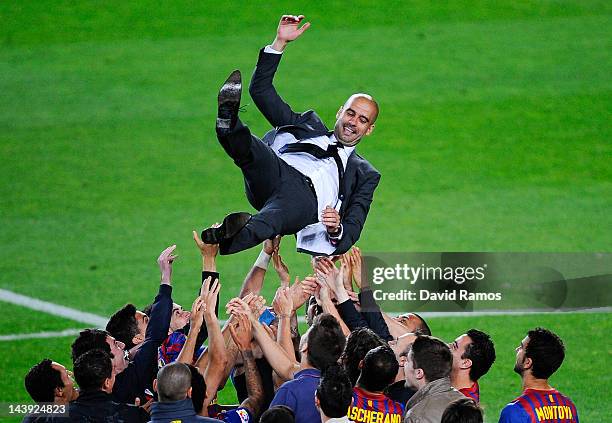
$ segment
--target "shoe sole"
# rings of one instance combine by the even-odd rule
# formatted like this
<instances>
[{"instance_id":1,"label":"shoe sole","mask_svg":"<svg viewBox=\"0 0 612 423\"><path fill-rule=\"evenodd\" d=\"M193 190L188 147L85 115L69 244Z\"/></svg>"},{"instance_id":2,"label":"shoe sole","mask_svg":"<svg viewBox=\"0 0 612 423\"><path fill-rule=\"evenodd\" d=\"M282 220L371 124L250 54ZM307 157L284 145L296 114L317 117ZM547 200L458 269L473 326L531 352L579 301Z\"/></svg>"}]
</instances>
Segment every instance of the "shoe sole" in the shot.
<instances>
[{"instance_id":1,"label":"shoe sole","mask_svg":"<svg viewBox=\"0 0 612 423\"><path fill-rule=\"evenodd\" d=\"M207 244L218 244L223 240L229 239L236 235L248 222L252 216L248 213L240 212L230 214L224 218L222 225L217 228L209 228L201 232L201 237L202 241Z\"/></svg>"}]
</instances>

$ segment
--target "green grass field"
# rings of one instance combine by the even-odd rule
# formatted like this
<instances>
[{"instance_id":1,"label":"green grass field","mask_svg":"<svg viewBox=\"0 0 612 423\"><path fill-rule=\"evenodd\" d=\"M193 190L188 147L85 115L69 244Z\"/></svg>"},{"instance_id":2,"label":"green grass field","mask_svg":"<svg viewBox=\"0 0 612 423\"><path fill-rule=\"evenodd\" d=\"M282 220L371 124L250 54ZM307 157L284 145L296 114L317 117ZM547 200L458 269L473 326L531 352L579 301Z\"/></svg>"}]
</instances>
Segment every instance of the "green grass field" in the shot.
<instances>
[{"instance_id":1,"label":"green grass field","mask_svg":"<svg viewBox=\"0 0 612 423\"><path fill-rule=\"evenodd\" d=\"M232 69L240 68L248 81L259 49L271 41L281 13L305 13L313 27L287 50L275 84L295 110L314 108L332 126L337 108L354 91L368 91L382 105L376 131L358 149L383 175L359 245L365 251L472 251L583 252L612 250L612 153L611 4L603 1L547 1L351 2L190 2L42 1L0 2L0 199L0 244L6 257L0 261L0 288L106 316L128 301L144 306L154 295L158 281L155 259L163 248L176 242L180 257L175 266L174 300L188 306L199 279L199 258L190 235L233 210L248 209L240 174L217 143L214 133L217 88ZM568 360L552 382L576 401L583 421L610 421L612 409L606 400L610 378L605 371L612 355L609 314L434 319L434 333L449 340L473 325L492 332L499 350L498 362L482 382L483 400L489 422L496 420L500 407L520 392L518 377L512 373L513 349L528 328L541 324L558 331L568 344ZM29 366L48 355L69 365L69 338L3 342L1 402L27 399L21 380ZM80 327L76 323L2 303L5 313L0 322L0 335ZM231 298L259 252L254 250L218 260L224 279L222 304ZM283 254L293 274L303 275L309 270L306 258L292 253L295 241L284 239ZM241 118L259 135L269 127L251 103ZM264 292L269 296L275 284L271 278Z\"/></svg>"}]
</instances>

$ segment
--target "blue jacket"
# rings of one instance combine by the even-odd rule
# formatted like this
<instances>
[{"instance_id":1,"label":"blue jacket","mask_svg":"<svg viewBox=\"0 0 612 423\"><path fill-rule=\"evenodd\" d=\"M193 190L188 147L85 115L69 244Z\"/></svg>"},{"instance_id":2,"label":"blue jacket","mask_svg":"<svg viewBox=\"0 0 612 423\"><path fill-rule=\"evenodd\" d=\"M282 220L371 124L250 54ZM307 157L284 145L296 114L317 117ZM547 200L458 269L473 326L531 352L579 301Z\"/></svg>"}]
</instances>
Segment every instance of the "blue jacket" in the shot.
<instances>
[{"instance_id":1,"label":"blue jacket","mask_svg":"<svg viewBox=\"0 0 612 423\"><path fill-rule=\"evenodd\" d=\"M145 400L144 390L152 387L152 383L156 376L158 369L157 362L158 348L167 337L171 318L173 301L171 297L172 289L171 285L161 284L159 290L152 307L150 319L145 334L145 339L135 356L126 369L117 375L112 394L115 402L133 404L136 397Z\"/></svg>"},{"instance_id":2,"label":"blue jacket","mask_svg":"<svg viewBox=\"0 0 612 423\"><path fill-rule=\"evenodd\" d=\"M295 414L295 423L310 423L320 421L320 414L315 404L315 392L319 383L321 372L317 369L304 369L295 374L294 379L286 382L279 388L270 406L281 405L287 406L293 410Z\"/></svg>"},{"instance_id":3,"label":"blue jacket","mask_svg":"<svg viewBox=\"0 0 612 423\"><path fill-rule=\"evenodd\" d=\"M196 415L191 398L187 398L183 400L171 402L154 402L151 409L151 419L150 423L168 423L172 422L193 423L200 422L219 423L219 421L211 418Z\"/></svg>"}]
</instances>

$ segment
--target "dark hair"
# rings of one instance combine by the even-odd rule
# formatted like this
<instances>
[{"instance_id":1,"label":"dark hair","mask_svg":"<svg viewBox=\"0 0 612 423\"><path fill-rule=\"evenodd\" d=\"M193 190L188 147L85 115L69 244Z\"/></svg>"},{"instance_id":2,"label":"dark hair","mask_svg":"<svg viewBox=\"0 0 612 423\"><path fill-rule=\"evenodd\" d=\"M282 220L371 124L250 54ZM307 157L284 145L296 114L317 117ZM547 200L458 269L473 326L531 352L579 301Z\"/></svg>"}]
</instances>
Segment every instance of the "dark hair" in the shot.
<instances>
[{"instance_id":1,"label":"dark hair","mask_svg":"<svg viewBox=\"0 0 612 423\"><path fill-rule=\"evenodd\" d=\"M326 416L332 418L337 418L345 416L352 400L353 388L350 379L344 370L338 365L332 365L327 367L323 373L315 394L319 400L321 409Z\"/></svg>"},{"instance_id":2,"label":"dark hair","mask_svg":"<svg viewBox=\"0 0 612 423\"><path fill-rule=\"evenodd\" d=\"M359 378L358 385L371 392L382 392L385 388L391 384L396 376L399 369L399 365L394 352L388 345L383 345L370 350L365 356L363 360L363 364Z\"/></svg>"},{"instance_id":3,"label":"dark hair","mask_svg":"<svg viewBox=\"0 0 612 423\"><path fill-rule=\"evenodd\" d=\"M539 327L528 332L529 341L525 349L525 356L531 358L533 363L531 370L534 377L540 379L548 379L561 365L565 356L565 348L562 340L555 333L543 328Z\"/></svg>"},{"instance_id":4,"label":"dark hair","mask_svg":"<svg viewBox=\"0 0 612 423\"><path fill-rule=\"evenodd\" d=\"M295 415L292 409L284 405L277 405L271 407L262 414L260 418L260 423L295 423Z\"/></svg>"},{"instance_id":5,"label":"dark hair","mask_svg":"<svg viewBox=\"0 0 612 423\"><path fill-rule=\"evenodd\" d=\"M178 362L173 362L162 367L157 374L157 389L160 402L171 402L185 399L187 392L191 386L191 380L192 376L189 368L186 364Z\"/></svg>"},{"instance_id":6,"label":"dark hair","mask_svg":"<svg viewBox=\"0 0 612 423\"><path fill-rule=\"evenodd\" d=\"M146 305L142 310L142 312L148 316L150 316L152 311L153 303Z\"/></svg>"},{"instance_id":7,"label":"dark hair","mask_svg":"<svg viewBox=\"0 0 612 423\"><path fill-rule=\"evenodd\" d=\"M196 414L200 413L203 407L206 391L206 384L203 376L196 367L190 364L187 364L191 373L191 381L192 393L191 398Z\"/></svg>"},{"instance_id":8,"label":"dark hair","mask_svg":"<svg viewBox=\"0 0 612 423\"><path fill-rule=\"evenodd\" d=\"M109 334L119 341L125 344L125 349L130 349L135 345L132 340L138 333L138 324L135 317L136 311L136 307L132 304L126 304L126 305L113 314L106 325L106 329Z\"/></svg>"},{"instance_id":9,"label":"dark hair","mask_svg":"<svg viewBox=\"0 0 612 423\"><path fill-rule=\"evenodd\" d=\"M423 317L416 313L412 312L412 314L419 318L421 322L421 323L417 329L415 334L419 334L431 336L432 332L431 332L430 328Z\"/></svg>"},{"instance_id":10,"label":"dark hair","mask_svg":"<svg viewBox=\"0 0 612 423\"><path fill-rule=\"evenodd\" d=\"M473 362L469 372L469 376L472 381L476 381L482 376L487 373L494 362L496 358L494 345L489 335L477 329L469 329L466 334L471 339L471 343L467 345L466 350L460 358L469 359Z\"/></svg>"},{"instance_id":11,"label":"dark hair","mask_svg":"<svg viewBox=\"0 0 612 423\"><path fill-rule=\"evenodd\" d=\"M46 358L32 367L25 376L25 387L31 398L37 402L53 402L55 395L55 388L64 388L64 384L62 381L60 372L52 367L52 361Z\"/></svg>"},{"instance_id":12,"label":"dark hair","mask_svg":"<svg viewBox=\"0 0 612 423\"><path fill-rule=\"evenodd\" d=\"M341 361L349 377L353 386L355 385L360 374L359 363L364 358L368 351L379 346L386 344L384 340L377 334L370 329L365 327L362 327L355 330L350 333L346 341L346 345L341 357Z\"/></svg>"},{"instance_id":13,"label":"dark hair","mask_svg":"<svg viewBox=\"0 0 612 423\"><path fill-rule=\"evenodd\" d=\"M103 386L105 380L112 377L113 365L109 354L99 349L93 349L79 356L74 364L74 377L79 386L83 390L100 390Z\"/></svg>"},{"instance_id":14,"label":"dark hair","mask_svg":"<svg viewBox=\"0 0 612 423\"><path fill-rule=\"evenodd\" d=\"M426 335L417 335L411 349L412 353L413 369L422 368L427 382L431 382L449 376L452 366L452 354L448 345L438 338Z\"/></svg>"},{"instance_id":15,"label":"dark hair","mask_svg":"<svg viewBox=\"0 0 612 423\"><path fill-rule=\"evenodd\" d=\"M77 360L79 356L93 349L99 349L107 353L112 357L111 350L109 345L106 340L109 335L106 331L98 329L86 329L81 331L79 335L75 340L71 346L71 352L73 364Z\"/></svg>"},{"instance_id":16,"label":"dark hair","mask_svg":"<svg viewBox=\"0 0 612 423\"><path fill-rule=\"evenodd\" d=\"M307 358L310 365L320 370L324 370L328 365L336 363L344 348L346 341L345 337L336 318L329 314L325 313L318 316L314 321L307 335L307 346L308 344Z\"/></svg>"},{"instance_id":17,"label":"dark hair","mask_svg":"<svg viewBox=\"0 0 612 423\"><path fill-rule=\"evenodd\" d=\"M483 423L483 416L482 409L470 398L460 398L455 400L448 405L443 414L441 419L441 423Z\"/></svg>"}]
</instances>

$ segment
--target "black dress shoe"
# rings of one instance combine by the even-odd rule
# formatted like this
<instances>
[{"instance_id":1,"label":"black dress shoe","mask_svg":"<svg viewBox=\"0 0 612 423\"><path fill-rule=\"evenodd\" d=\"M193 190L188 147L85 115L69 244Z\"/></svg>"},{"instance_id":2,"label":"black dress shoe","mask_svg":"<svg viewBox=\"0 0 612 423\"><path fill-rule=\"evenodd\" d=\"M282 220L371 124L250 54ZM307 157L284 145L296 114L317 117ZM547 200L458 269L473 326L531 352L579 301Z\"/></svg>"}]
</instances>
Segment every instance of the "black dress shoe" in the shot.
<instances>
[{"instance_id":1,"label":"black dress shoe","mask_svg":"<svg viewBox=\"0 0 612 423\"><path fill-rule=\"evenodd\" d=\"M224 240L230 239L236 235L248 222L251 218L251 214L246 212L237 212L229 214L225 217L222 224L216 228L209 228L202 231L201 236L202 241L207 244L219 244Z\"/></svg>"},{"instance_id":2,"label":"black dress shoe","mask_svg":"<svg viewBox=\"0 0 612 423\"><path fill-rule=\"evenodd\" d=\"M241 74L239 70L234 70L227 79L220 89L218 96L218 113L216 123L217 134L224 135L230 132L235 126L237 121L240 104L242 85L241 78Z\"/></svg>"}]
</instances>

